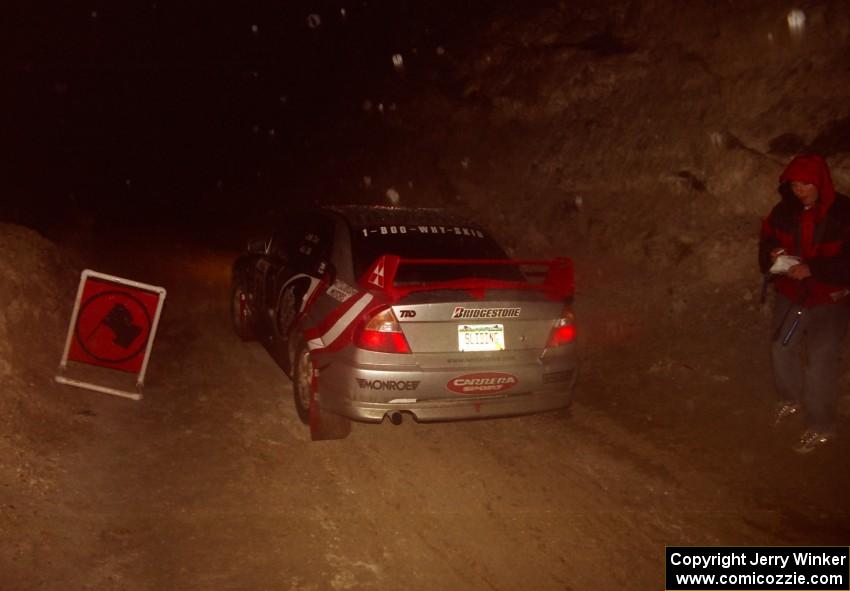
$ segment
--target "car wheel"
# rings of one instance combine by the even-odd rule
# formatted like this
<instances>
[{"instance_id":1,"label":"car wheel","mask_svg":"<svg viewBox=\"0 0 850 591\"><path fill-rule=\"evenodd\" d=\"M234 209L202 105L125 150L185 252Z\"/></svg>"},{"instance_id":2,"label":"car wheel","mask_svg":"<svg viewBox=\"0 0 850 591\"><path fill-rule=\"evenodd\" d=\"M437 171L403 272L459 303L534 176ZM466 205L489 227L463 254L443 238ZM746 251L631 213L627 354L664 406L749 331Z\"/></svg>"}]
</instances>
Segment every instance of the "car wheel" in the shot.
<instances>
[{"instance_id":1,"label":"car wheel","mask_svg":"<svg viewBox=\"0 0 850 591\"><path fill-rule=\"evenodd\" d=\"M343 439L349 435L351 428L351 422L348 418L322 410L319 397L313 394L316 388L314 376L314 368L309 351L305 344L301 345L295 359L295 369L293 376L294 403L300 420L310 426L311 439L315 441L324 440Z\"/></svg>"},{"instance_id":2,"label":"car wheel","mask_svg":"<svg viewBox=\"0 0 850 591\"><path fill-rule=\"evenodd\" d=\"M230 303L231 317L234 329L238 337L243 341L253 341L255 337L251 322L251 313L248 301L248 296L243 277L234 277L231 293Z\"/></svg>"},{"instance_id":3,"label":"car wheel","mask_svg":"<svg viewBox=\"0 0 850 591\"><path fill-rule=\"evenodd\" d=\"M294 363L293 381L294 401L296 410L301 421L305 424L309 424L309 409L312 397L312 377L313 367L310 357L309 351L305 346L301 346L295 356Z\"/></svg>"}]
</instances>

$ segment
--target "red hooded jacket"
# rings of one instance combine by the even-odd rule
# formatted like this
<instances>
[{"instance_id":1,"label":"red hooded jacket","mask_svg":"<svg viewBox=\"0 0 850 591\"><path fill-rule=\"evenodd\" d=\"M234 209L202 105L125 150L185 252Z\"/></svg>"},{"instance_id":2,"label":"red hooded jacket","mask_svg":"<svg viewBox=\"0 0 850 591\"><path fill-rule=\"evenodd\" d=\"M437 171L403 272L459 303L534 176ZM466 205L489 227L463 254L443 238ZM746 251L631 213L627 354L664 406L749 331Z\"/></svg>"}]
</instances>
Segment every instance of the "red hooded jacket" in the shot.
<instances>
[{"instance_id":1,"label":"red hooded jacket","mask_svg":"<svg viewBox=\"0 0 850 591\"><path fill-rule=\"evenodd\" d=\"M782 201L775 206L762 225L759 253L760 267L765 273L771 265L770 253L774 248L783 247L787 254L798 256L809 266L812 276L802 281L780 275L775 278L776 289L791 301L801 302L807 307L844 301L850 287L850 198L836 194L826 162L817 154L796 156L780 176ZM794 181L811 184L817 187L819 198L813 207L806 210L790 190L790 183Z\"/></svg>"}]
</instances>

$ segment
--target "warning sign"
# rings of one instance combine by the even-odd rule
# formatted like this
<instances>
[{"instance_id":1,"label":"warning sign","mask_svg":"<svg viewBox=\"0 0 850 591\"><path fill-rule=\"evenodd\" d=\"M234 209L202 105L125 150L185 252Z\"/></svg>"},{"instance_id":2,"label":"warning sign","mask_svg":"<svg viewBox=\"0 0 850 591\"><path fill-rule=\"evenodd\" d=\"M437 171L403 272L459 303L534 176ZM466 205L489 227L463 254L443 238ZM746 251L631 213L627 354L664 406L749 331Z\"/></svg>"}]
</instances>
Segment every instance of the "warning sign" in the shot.
<instances>
[{"instance_id":1,"label":"warning sign","mask_svg":"<svg viewBox=\"0 0 850 591\"><path fill-rule=\"evenodd\" d=\"M160 295L151 292L90 278L84 286L76 324L69 354L69 358L75 361L105 366L130 372L140 372L146 346L152 329L153 321Z\"/></svg>"},{"instance_id":2,"label":"warning sign","mask_svg":"<svg viewBox=\"0 0 850 591\"><path fill-rule=\"evenodd\" d=\"M137 387L142 387L146 369L165 296L165 289L85 269L82 274L60 369L64 371L69 360L138 374ZM112 391L108 388L57 377L60 382L139 399L140 395Z\"/></svg>"}]
</instances>

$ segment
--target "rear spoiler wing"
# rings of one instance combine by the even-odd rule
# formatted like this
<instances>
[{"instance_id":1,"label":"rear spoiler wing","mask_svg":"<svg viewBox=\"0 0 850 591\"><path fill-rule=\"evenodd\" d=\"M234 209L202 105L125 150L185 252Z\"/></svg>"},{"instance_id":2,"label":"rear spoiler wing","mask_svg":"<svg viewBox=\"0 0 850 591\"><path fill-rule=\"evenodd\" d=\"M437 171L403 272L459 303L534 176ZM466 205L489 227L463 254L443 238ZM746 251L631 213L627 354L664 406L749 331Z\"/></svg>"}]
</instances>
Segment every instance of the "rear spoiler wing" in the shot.
<instances>
[{"instance_id":1,"label":"rear spoiler wing","mask_svg":"<svg viewBox=\"0 0 850 591\"><path fill-rule=\"evenodd\" d=\"M575 287L573 262L570 258L560 257L549 260L523 259L422 259L402 258L395 255L386 254L377 258L370 268L360 277L359 283L362 288L372 292L380 292L393 302L411 293L447 289L456 289L466 291L476 298L483 298L487 290L498 289L532 290L542 292L550 299L558 301L566 300L574 295ZM489 279L471 278L397 286L394 281L401 265L436 266L470 266L474 265L511 266L532 266L546 268L543 272L531 274L545 277L542 282L512 281Z\"/></svg>"}]
</instances>

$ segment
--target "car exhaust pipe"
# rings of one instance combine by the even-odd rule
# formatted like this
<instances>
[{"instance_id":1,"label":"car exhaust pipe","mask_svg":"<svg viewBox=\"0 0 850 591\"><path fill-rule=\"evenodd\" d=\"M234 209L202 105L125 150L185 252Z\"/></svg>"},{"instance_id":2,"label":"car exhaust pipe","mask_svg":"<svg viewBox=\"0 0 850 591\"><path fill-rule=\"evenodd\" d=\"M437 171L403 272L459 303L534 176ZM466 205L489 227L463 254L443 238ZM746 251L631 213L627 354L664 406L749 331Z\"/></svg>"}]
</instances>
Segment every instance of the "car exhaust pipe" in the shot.
<instances>
[{"instance_id":1,"label":"car exhaust pipe","mask_svg":"<svg viewBox=\"0 0 850 591\"><path fill-rule=\"evenodd\" d=\"M403 416L402 413L396 411L389 414L390 421L392 424L397 426L402 424L403 420Z\"/></svg>"}]
</instances>

